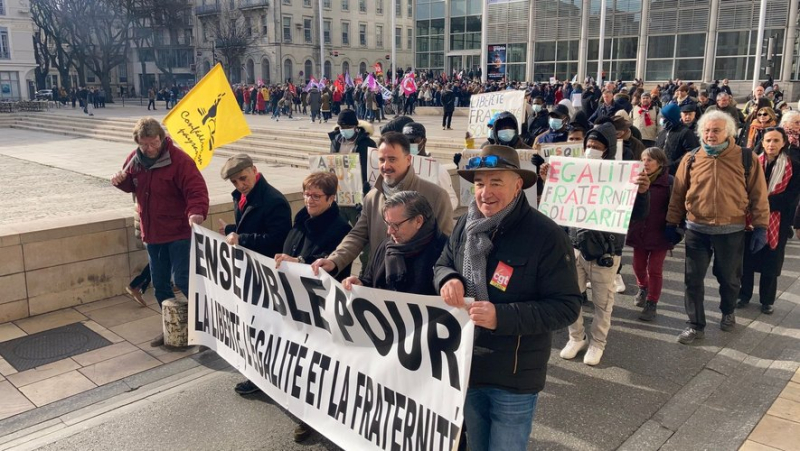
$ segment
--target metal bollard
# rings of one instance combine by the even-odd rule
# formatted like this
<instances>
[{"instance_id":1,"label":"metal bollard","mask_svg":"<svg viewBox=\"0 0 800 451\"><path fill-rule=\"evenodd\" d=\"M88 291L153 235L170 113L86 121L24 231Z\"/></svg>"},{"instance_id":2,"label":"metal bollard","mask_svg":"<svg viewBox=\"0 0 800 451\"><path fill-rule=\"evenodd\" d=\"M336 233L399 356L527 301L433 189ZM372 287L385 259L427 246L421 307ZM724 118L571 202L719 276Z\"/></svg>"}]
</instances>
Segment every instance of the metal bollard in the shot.
<instances>
[{"instance_id":1,"label":"metal bollard","mask_svg":"<svg viewBox=\"0 0 800 451\"><path fill-rule=\"evenodd\" d=\"M188 303L182 300L174 299L169 299L162 303L163 332L164 340L164 346L172 348L184 348L188 346Z\"/></svg>"}]
</instances>

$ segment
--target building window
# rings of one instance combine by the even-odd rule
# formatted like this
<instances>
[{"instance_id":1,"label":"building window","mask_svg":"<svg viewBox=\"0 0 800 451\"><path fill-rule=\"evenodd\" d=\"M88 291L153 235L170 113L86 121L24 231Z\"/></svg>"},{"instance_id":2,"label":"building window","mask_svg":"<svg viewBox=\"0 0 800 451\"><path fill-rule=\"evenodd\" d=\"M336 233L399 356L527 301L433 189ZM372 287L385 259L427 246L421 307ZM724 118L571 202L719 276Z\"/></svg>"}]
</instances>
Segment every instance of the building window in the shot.
<instances>
[{"instance_id":1,"label":"building window","mask_svg":"<svg viewBox=\"0 0 800 451\"><path fill-rule=\"evenodd\" d=\"M349 74L349 62L345 61L342 64L342 74Z\"/></svg>"},{"instance_id":2,"label":"building window","mask_svg":"<svg viewBox=\"0 0 800 451\"><path fill-rule=\"evenodd\" d=\"M327 9L331 9L331 0L324 0L323 3L323 8Z\"/></svg>"},{"instance_id":3,"label":"building window","mask_svg":"<svg viewBox=\"0 0 800 451\"><path fill-rule=\"evenodd\" d=\"M119 82L122 83L127 83L128 75L128 69L127 64L123 63L118 66L118 72ZM54 82L53 86L57 86L57 82ZM55 81L55 77L54 75L54 79Z\"/></svg>"},{"instance_id":4,"label":"building window","mask_svg":"<svg viewBox=\"0 0 800 451\"><path fill-rule=\"evenodd\" d=\"M291 30L292 20L291 16L283 16L283 38L284 42L292 42L292 37Z\"/></svg>"},{"instance_id":5,"label":"building window","mask_svg":"<svg viewBox=\"0 0 800 451\"><path fill-rule=\"evenodd\" d=\"M468 16L466 17L451 17L450 42L450 50L479 50L481 43L480 33L481 29L481 16Z\"/></svg>"},{"instance_id":6,"label":"building window","mask_svg":"<svg viewBox=\"0 0 800 451\"><path fill-rule=\"evenodd\" d=\"M533 77L534 81L548 81L550 77L555 77L561 80L571 79L577 72L578 66L578 56L579 40L565 40L563 41L539 41L534 44L534 56Z\"/></svg>"},{"instance_id":7,"label":"building window","mask_svg":"<svg viewBox=\"0 0 800 451\"><path fill-rule=\"evenodd\" d=\"M349 11L349 0L342 0L342 11L346 11L345 12Z\"/></svg>"},{"instance_id":8,"label":"building window","mask_svg":"<svg viewBox=\"0 0 800 451\"><path fill-rule=\"evenodd\" d=\"M365 62L361 62L359 66L359 76L366 74L367 70L367 66Z\"/></svg>"},{"instance_id":9,"label":"building window","mask_svg":"<svg viewBox=\"0 0 800 451\"><path fill-rule=\"evenodd\" d=\"M439 18L420 20L416 20L416 31L408 35L413 35L416 40L416 66L422 70L431 70L436 76L444 71L445 64L444 51L444 45L445 19L444 2L440 3L441 10L437 10L436 14ZM417 11L418 15L422 16L424 7L420 6L421 9ZM428 14L432 14L430 8L428 8ZM431 17L427 15L424 17Z\"/></svg>"},{"instance_id":10,"label":"building window","mask_svg":"<svg viewBox=\"0 0 800 451\"><path fill-rule=\"evenodd\" d=\"M21 96L19 80L19 73L15 71L0 71L0 99L8 99L21 100Z\"/></svg>"},{"instance_id":11,"label":"building window","mask_svg":"<svg viewBox=\"0 0 800 451\"><path fill-rule=\"evenodd\" d=\"M376 4L376 13L379 14L383 14L383 0L375 0Z\"/></svg>"},{"instance_id":12,"label":"building window","mask_svg":"<svg viewBox=\"0 0 800 451\"><path fill-rule=\"evenodd\" d=\"M262 82L266 84L270 84L270 73L269 60L265 58L264 58L261 63L261 70L262 74L261 78Z\"/></svg>"},{"instance_id":13,"label":"building window","mask_svg":"<svg viewBox=\"0 0 800 451\"><path fill-rule=\"evenodd\" d=\"M251 19L248 15L248 17L245 17L244 25L245 29L245 35L248 37L252 37L253 33Z\"/></svg>"},{"instance_id":14,"label":"building window","mask_svg":"<svg viewBox=\"0 0 800 451\"><path fill-rule=\"evenodd\" d=\"M268 15L264 14L262 15L261 16L261 33L263 36L267 36L267 29L268 31L267 25L268 21L267 16Z\"/></svg>"},{"instance_id":15,"label":"building window","mask_svg":"<svg viewBox=\"0 0 800 451\"><path fill-rule=\"evenodd\" d=\"M324 75L327 79L331 80L332 65L331 61L325 61L324 66Z\"/></svg>"},{"instance_id":16,"label":"building window","mask_svg":"<svg viewBox=\"0 0 800 451\"><path fill-rule=\"evenodd\" d=\"M311 1L312 0L303 0L303 6L306 7L310 7L312 6Z\"/></svg>"},{"instance_id":17,"label":"building window","mask_svg":"<svg viewBox=\"0 0 800 451\"><path fill-rule=\"evenodd\" d=\"M310 18L304 18L303 21L304 39L305 43L311 43L312 41L312 19Z\"/></svg>"},{"instance_id":18,"label":"building window","mask_svg":"<svg viewBox=\"0 0 800 451\"><path fill-rule=\"evenodd\" d=\"M755 58L765 54L766 50L757 42L757 29L743 31L727 31L718 33L714 70L714 79L748 80L752 78L755 62ZM762 62L759 78L766 78L766 68L770 67L772 75L777 78L780 74L784 51L783 47L784 39L784 29L766 29L764 35L765 42L769 37L775 37L775 46L772 61Z\"/></svg>"},{"instance_id":19,"label":"building window","mask_svg":"<svg viewBox=\"0 0 800 451\"><path fill-rule=\"evenodd\" d=\"M366 13L367 11L366 0L359 0L359 12Z\"/></svg>"},{"instance_id":20,"label":"building window","mask_svg":"<svg viewBox=\"0 0 800 451\"><path fill-rule=\"evenodd\" d=\"M282 3L285 5L291 5L291 0L282 0Z\"/></svg>"},{"instance_id":21,"label":"building window","mask_svg":"<svg viewBox=\"0 0 800 451\"><path fill-rule=\"evenodd\" d=\"M363 47L367 47L367 25L362 23L360 24L359 25L359 45Z\"/></svg>"},{"instance_id":22,"label":"building window","mask_svg":"<svg viewBox=\"0 0 800 451\"><path fill-rule=\"evenodd\" d=\"M349 22L342 22L342 45L344 46L348 46L350 45L349 36Z\"/></svg>"},{"instance_id":23,"label":"building window","mask_svg":"<svg viewBox=\"0 0 800 451\"><path fill-rule=\"evenodd\" d=\"M5 8L5 2L4 0L0 0L0 15L6 15Z\"/></svg>"},{"instance_id":24,"label":"building window","mask_svg":"<svg viewBox=\"0 0 800 451\"><path fill-rule=\"evenodd\" d=\"M4 29L0 29L0 59L11 59L11 53L8 30Z\"/></svg>"},{"instance_id":25,"label":"building window","mask_svg":"<svg viewBox=\"0 0 800 451\"><path fill-rule=\"evenodd\" d=\"M376 40L376 47L379 48L383 48L383 26L379 24L376 24L375 28Z\"/></svg>"},{"instance_id":26,"label":"building window","mask_svg":"<svg viewBox=\"0 0 800 451\"><path fill-rule=\"evenodd\" d=\"M310 59L305 61L304 66L304 75L305 79L309 79L312 77L313 71L313 63Z\"/></svg>"},{"instance_id":27,"label":"building window","mask_svg":"<svg viewBox=\"0 0 800 451\"><path fill-rule=\"evenodd\" d=\"M397 0L395 3L395 14L398 18L402 17L402 2L399 0Z\"/></svg>"},{"instance_id":28,"label":"building window","mask_svg":"<svg viewBox=\"0 0 800 451\"><path fill-rule=\"evenodd\" d=\"M402 28L398 27L395 30L395 45L398 50L402 49Z\"/></svg>"},{"instance_id":29,"label":"building window","mask_svg":"<svg viewBox=\"0 0 800 451\"><path fill-rule=\"evenodd\" d=\"M284 62L284 81L291 81L293 74L293 64L291 60L287 58Z\"/></svg>"},{"instance_id":30,"label":"building window","mask_svg":"<svg viewBox=\"0 0 800 451\"><path fill-rule=\"evenodd\" d=\"M652 36L648 37L647 60L645 79L650 80L662 80L676 78L688 80L702 80L703 56L706 41L704 32L695 34L688 34L661 36Z\"/></svg>"},{"instance_id":31,"label":"building window","mask_svg":"<svg viewBox=\"0 0 800 451\"><path fill-rule=\"evenodd\" d=\"M413 29L408 27L407 32L407 48L408 50L412 50L413 46Z\"/></svg>"},{"instance_id":32,"label":"building window","mask_svg":"<svg viewBox=\"0 0 800 451\"><path fill-rule=\"evenodd\" d=\"M324 43L326 44L330 44L331 42L331 21L329 20L324 20L323 25L323 29Z\"/></svg>"},{"instance_id":33,"label":"building window","mask_svg":"<svg viewBox=\"0 0 800 451\"><path fill-rule=\"evenodd\" d=\"M413 18L413 0L407 0L407 17L409 18ZM397 0L399 1L401 0Z\"/></svg>"}]
</instances>

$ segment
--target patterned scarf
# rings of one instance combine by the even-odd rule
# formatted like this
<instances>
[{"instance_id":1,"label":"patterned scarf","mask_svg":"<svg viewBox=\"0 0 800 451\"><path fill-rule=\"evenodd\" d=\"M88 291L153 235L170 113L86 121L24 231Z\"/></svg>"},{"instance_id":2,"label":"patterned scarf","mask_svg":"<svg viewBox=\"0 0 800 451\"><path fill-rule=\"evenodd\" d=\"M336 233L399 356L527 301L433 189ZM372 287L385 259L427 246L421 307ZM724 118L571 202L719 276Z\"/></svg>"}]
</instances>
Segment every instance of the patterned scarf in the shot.
<instances>
[{"instance_id":1,"label":"patterned scarf","mask_svg":"<svg viewBox=\"0 0 800 451\"><path fill-rule=\"evenodd\" d=\"M465 248L464 265L464 276L467 282L466 291L467 297L472 297L478 300L489 300L488 289L486 282L486 272L487 258L493 248L492 237L497 228L513 209L523 196L518 193L514 200L501 211L490 217L484 217L478 208L476 201L473 197L468 209L466 226L467 240Z\"/></svg>"},{"instance_id":2,"label":"patterned scarf","mask_svg":"<svg viewBox=\"0 0 800 451\"><path fill-rule=\"evenodd\" d=\"M773 127L776 125L775 122L771 120L769 123L763 124L757 120L753 120L748 131L747 140L747 147L751 149L755 148L757 133L758 135L759 131L769 127Z\"/></svg>"},{"instance_id":3,"label":"patterned scarf","mask_svg":"<svg viewBox=\"0 0 800 451\"><path fill-rule=\"evenodd\" d=\"M770 196L782 193L786 189L793 174L791 162L784 151L781 152L773 164L773 168L768 183L768 191ZM767 241L771 250L776 249L778 244L781 218L781 211L770 211L769 222L767 233ZM762 167L766 171L768 163L765 152L758 157Z\"/></svg>"},{"instance_id":4,"label":"patterned scarf","mask_svg":"<svg viewBox=\"0 0 800 451\"><path fill-rule=\"evenodd\" d=\"M800 130L795 130L787 128L785 128L789 141L790 144L795 147L800 147Z\"/></svg>"}]
</instances>

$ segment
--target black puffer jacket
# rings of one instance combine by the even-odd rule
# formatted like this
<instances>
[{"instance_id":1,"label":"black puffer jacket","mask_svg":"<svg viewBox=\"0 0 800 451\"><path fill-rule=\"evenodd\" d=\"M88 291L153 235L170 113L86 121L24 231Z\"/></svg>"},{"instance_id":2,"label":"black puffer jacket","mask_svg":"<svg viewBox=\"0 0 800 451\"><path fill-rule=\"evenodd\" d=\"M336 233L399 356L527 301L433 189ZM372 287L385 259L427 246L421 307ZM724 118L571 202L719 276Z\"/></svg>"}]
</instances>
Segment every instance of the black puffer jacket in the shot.
<instances>
[{"instance_id":1,"label":"black puffer jacket","mask_svg":"<svg viewBox=\"0 0 800 451\"><path fill-rule=\"evenodd\" d=\"M247 201L243 211L238 207L242 194L238 191L233 191L232 195L234 202L236 223L227 225L225 229L226 234L236 232L239 236L239 243L246 248L272 258L281 250L284 241L291 227L291 209L288 202L281 192L266 182L265 178L261 175L253 188L246 197Z\"/></svg>"},{"instance_id":2,"label":"black puffer jacket","mask_svg":"<svg viewBox=\"0 0 800 451\"><path fill-rule=\"evenodd\" d=\"M493 331L476 327L469 387L496 387L516 393L529 394L537 393L544 388L553 332L572 324L578 317L581 299L572 249L566 235L560 227L541 213L535 210L523 198L518 200L515 207L502 222L493 236L493 249L487 257L486 280L490 301L496 306L497 328ZM467 236L465 228L467 215L462 215L457 224L435 267L434 280L438 290L450 279L457 278L463 282L464 261ZM493 274L501 261L514 269L504 292L490 284Z\"/></svg>"},{"instance_id":3,"label":"black puffer jacket","mask_svg":"<svg viewBox=\"0 0 800 451\"><path fill-rule=\"evenodd\" d=\"M294 224L283 244L283 253L293 257L301 257L309 264L320 258L326 258L339 244L352 228L340 214L338 205L334 202L330 208L316 217L311 217L305 207L296 214ZM350 265L336 275L337 280L341 281L350 275Z\"/></svg>"}]
</instances>

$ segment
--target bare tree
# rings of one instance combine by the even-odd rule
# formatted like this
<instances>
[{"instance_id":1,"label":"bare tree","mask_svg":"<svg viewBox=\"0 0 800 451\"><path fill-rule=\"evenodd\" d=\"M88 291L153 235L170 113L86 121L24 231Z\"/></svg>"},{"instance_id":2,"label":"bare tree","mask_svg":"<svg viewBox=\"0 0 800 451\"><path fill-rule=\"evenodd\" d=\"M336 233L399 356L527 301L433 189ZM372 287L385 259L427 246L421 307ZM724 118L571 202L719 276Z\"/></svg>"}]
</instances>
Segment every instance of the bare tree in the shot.
<instances>
[{"instance_id":1,"label":"bare tree","mask_svg":"<svg viewBox=\"0 0 800 451\"><path fill-rule=\"evenodd\" d=\"M44 78L49 70L49 67L45 69L43 63L47 62L51 66L55 67L59 72L62 86L68 91L71 87L70 69L74 62L73 50L68 40L63 23L64 13L61 9L65 4L60 0L31 0L30 6L31 16L36 28L34 35L34 50L37 54L36 59L38 66L43 69L41 76L37 73L37 89L44 89Z\"/></svg>"},{"instance_id":2,"label":"bare tree","mask_svg":"<svg viewBox=\"0 0 800 451\"><path fill-rule=\"evenodd\" d=\"M174 68L181 67L180 60L182 52L191 58L193 46L189 38L184 36L183 43L180 43L180 32L192 26L192 3L187 0L131 0L131 16L134 29L132 35L132 39L138 51L142 75L142 84L139 91L143 93L150 87L144 85L147 72L146 62L151 59L161 72L166 75L167 84L174 82ZM169 37L169 41L163 38L165 32Z\"/></svg>"},{"instance_id":3,"label":"bare tree","mask_svg":"<svg viewBox=\"0 0 800 451\"><path fill-rule=\"evenodd\" d=\"M49 73L50 66L53 56L49 48L49 35L43 32L43 30L39 29L33 35L34 58L36 63L35 74L35 81L37 90L46 89L46 79Z\"/></svg>"},{"instance_id":4,"label":"bare tree","mask_svg":"<svg viewBox=\"0 0 800 451\"><path fill-rule=\"evenodd\" d=\"M230 7L229 2L222 2L220 11L218 15L208 17L203 24L214 43L214 59L221 61L230 81L238 80L238 76L241 72L241 66L243 58L248 51L248 47L255 43L256 39L251 28L247 28L245 17L241 10Z\"/></svg>"}]
</instances>

